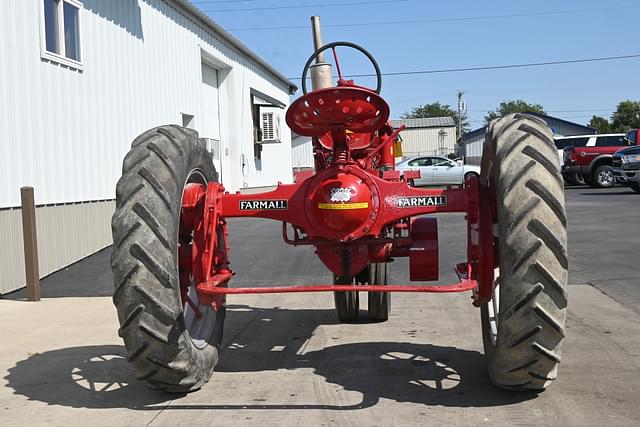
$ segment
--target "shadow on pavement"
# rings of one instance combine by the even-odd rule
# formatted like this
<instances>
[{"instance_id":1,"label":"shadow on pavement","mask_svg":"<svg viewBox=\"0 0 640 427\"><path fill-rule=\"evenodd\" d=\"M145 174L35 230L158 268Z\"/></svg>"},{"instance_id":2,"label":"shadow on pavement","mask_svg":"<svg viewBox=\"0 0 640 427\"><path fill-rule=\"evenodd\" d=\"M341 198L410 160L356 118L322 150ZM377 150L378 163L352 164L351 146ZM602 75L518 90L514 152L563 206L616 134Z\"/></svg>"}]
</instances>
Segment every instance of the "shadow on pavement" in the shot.
<instances>
[{"instance_id":1,"label":"shadow on pavement","mask_svg":"<svg viewBox=\"0 0 640 427\"><path fill-rule=\"evenodd\" d=\"M113 293L113 281L110 267L111 247L106 248L75 263L46 277L41 280L41 298L84 297L111 297ZM0 297L1 299L18 300L26 299L26 289L23 288Z\"/></svg>"},{"instance_id":2,"label":"shadow on pavement","mask_svg":"<svg viewBox=\"0 0 640 427\"><path fill-rule=\"evenodd\" d=\"M152 390L136 379L135 371L127 361L124 347L113 345L73 347L35 354L11 367L5 379L14 392L33 400L55 405L89 408L127 408L140 410L239 409L305 409L354 410L374 406L381 398L419 404L464 407L504 405L534 398L536 394L511 393L500 390L491 385L485 371L484 356L478 352L451 347L405 342L369 342L322 346L321 350L303 351L316 327L333 318L333 310L250 309L243 306L232 306L227 315L228 326L246 325L239 329L252 331L247 334L238 332L222 352L221 361L216 370L220 372L239 373L309 368L329 382L362 394L362 401L354 405L326 405L319 402L285 405L256 404L255 399L241 405L207 404L181 404L180 399L183 395L169 394ZM284 351L269 351L278 342L286 344ZM247 315L252 315L251 328L247 327ZM277 330L284 331L283 338L278 341ZM269 328L272 334L264 333Z\"/></svg>"},{"instance_id":3,"label":"shadow on pavement","mask_svg":"<svg viewBox=\"0 0 640 427\"><path fill-rule=\"evenodd\" d=\"M588 192L580 193L580 195L585 196L596 196L617 195L637 195L639 194L635 191L631 189L627 191L608 191L604 190L596 192Z\"/></svg>"}]
</instances>

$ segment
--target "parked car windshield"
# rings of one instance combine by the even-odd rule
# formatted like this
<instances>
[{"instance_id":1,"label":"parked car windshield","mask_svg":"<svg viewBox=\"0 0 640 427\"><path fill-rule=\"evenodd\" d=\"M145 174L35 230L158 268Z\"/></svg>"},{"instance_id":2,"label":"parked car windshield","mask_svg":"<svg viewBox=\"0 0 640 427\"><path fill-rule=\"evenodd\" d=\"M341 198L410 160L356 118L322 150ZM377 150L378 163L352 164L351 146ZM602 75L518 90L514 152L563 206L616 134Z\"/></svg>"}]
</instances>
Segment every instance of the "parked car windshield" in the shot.
<instances>
[{"instance_id":1,"label":"parked car windshield","mask_svg":"<svg viewBox=\"0 0 640 427\"><path fill-rule=\"evenodd\" d=\"M629 145L635 145L637 140L637 135L638 131L639 130L635 129L627 133L627 136L626 136L630 143Z\"/></svg>"}]
</instances>

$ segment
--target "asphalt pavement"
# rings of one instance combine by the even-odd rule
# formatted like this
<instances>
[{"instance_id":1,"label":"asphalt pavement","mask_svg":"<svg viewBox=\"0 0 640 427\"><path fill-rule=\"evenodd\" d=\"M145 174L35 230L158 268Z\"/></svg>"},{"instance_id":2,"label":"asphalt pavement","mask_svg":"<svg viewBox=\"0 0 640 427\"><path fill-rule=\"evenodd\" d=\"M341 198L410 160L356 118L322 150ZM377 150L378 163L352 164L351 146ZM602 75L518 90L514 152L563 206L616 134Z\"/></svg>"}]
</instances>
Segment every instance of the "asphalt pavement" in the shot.
<instances>
[{"instance_id":1,"label":"asphalt pavement","mask_svg":"<svg viewBox=\"0 0 640 427\"><path fill-rule=\"evenodd\" d=\"M565 190L569 232L569 284L589 284L640 314L640 278L637 267L640 262L640 195L624 186L611 189L596 189L584 186L567 186ZM314 254L311 247L290 247L282 241L280 224L272 221L256 219L235 219L230 221L230 244L232 267L236 273L231 286L273 286L289 284L325 284L331 279L330 274ZM111 296L113 287L109 265L111 250L108 248L42 280L42 297L76 297ZM457 280L453 270L455 263L465 261L466 251L466 231L463 214L446 214L438 216L440 247L439 265L442 283L451 283ZM393 283L409 283L407 259L400 258L391 265ZM9 299L24 299L27 291L21 290L2 297Z\"/></svg>"},{"instance_id":2,"label":"asphalt pavement","mask_svg":"<svg viewBox=\"0 0 640 427\"><path fill-rule=\"evenodd\" d=\"M211 381L198 391L181 397L152 391L136 380L117 332L117 321L112 303L108 249L43 280L43 302L26 304L20 291L0 299L0 419L3 425L338 425L505 425L640 426L640 280L634 275L637 258L640 195L621 187L610 190L570 187L566 191L569 224L570 282L567 333L558 380L543 394L506 393L492 386L485 374L478 311L470 305L469 295L393 294L391 319L384 323L337 324L331 294L309 294L230 296L221 361ZM268 221L237 220L230 223L231 257L235 272L233 286L263 286L328 283L330 276L309 247L291 248L282 242L280 225ZM439 218L441 283L456 280L451 267L465 257L465 226L462 215L444 215ZM398 260L391 265L392 283L408 283L407 260Z\"/></svg>"}]
</instances>

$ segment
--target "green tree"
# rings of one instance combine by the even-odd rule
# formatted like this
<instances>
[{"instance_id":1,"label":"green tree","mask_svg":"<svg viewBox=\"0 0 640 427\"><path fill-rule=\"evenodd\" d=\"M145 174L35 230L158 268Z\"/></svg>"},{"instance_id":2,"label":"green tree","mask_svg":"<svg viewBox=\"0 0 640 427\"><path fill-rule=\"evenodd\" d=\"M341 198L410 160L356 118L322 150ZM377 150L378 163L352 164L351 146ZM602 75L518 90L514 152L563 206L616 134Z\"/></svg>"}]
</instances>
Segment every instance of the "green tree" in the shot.
<instances>
[{"instance_id":1,"label":"green tree","mask_svg":"<svg viewBox=\"0 0 640 427\"><path fill-rule=\"evenodd\" d=\"M485 124L489 124L490 121L513 113L528 113L533 112L542 114L546 114L542 106L538 104L532 104L520 99L510 100L501 102L497 109L488 112L488 113L484 118Z\"/></svg>"},{"instance_id":2,"label":"green tree","mask_svg":"<svg viewBox=\"0 0 640 427\"><path fill-rule=\"evenodd\" d=\"M452 109L450 105L442 104L438 101L431 103L422 105L415 107L409 112L402 114L401 118L405 119L416 118L448 117L452 117L458 127L458 113ZM462 133L468 132L470 128L466 113L462 117Z\"/></svg>"},{"instance_id":3,"label":"green tree","mask_svg":"<svg viewBox=\"0 0 640 427\"><path fill-rule=\"evenodd\" d=\"M615 112L612 114L611 119L612 130L618 132L625 132L631 129L640 128L640 101L635 101L627 100L619 103Z\"/></svg>"},{"instance_id":4,"label":"green tree","mask_svg":"<svg viewBox=\"0 0 640 427\"><path fill-rule=\"evenodd\" d=\"M596 129L598 133L602 134L606 133L610 133L612 130L611 125L607 119L599 116L594 115L589 122L588 125L589 126Z\"/></svg>"}]
</instances>

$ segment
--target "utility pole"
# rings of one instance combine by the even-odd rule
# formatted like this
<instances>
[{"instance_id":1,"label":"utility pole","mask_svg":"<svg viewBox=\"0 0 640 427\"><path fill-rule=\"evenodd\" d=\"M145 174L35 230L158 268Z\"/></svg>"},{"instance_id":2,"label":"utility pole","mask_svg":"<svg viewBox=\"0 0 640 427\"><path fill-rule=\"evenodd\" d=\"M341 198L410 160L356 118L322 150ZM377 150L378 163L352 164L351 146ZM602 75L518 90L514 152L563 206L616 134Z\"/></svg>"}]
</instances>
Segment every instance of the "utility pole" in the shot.
<instances>
[{"instance_id":1,"label":"utility pole","mask_svg":"<svg viewBox=\"0 0 640 427\"><path fill-rule=\"evenodd\" d=\"M459 90L457 91L458 105L458 119L456 141L456 155L460 156L464 155L463 151L462 136L462 125L463 117L466 116L466 111L467 109L466 104L463 98L464 92L465 91Z\"/></svg>"},{"instance_id":2,"label":"utility pole","mask_svg":"<svg viewBox=\"0 0 640 427\"><path fill-rule=\"evenodd\" d=\"M458 112L458 120L457 129L456 142L459 142L462 136L462 123L463 115L466 115L466 105L463 96L465 92L459 89L457 92L458 104L457 102Z\"/></svg>"}]
</instances>

